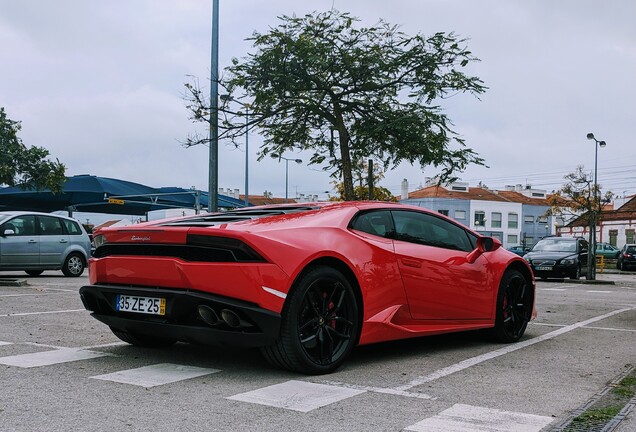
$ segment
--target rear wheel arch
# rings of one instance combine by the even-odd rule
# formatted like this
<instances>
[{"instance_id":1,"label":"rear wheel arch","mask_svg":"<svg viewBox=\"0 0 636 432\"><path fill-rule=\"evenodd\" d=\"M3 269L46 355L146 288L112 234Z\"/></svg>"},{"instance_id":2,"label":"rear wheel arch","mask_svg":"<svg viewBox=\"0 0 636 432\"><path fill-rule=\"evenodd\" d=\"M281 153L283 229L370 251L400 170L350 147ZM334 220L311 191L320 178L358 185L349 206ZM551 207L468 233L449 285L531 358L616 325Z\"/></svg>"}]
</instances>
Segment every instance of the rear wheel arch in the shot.
<instances>
[{"instance_id":1,"label":"rear wheel arch","mask_svg":"<svg viewBox=\"0 0 636 432\"><path fill-rule=\"evenodd\" d=\"M507 267L506 271L511 270L515 270L521 273L526 279L529 285L533 284L532 283L532 277L531 270L529 270L527 266L520 262L516 261L512 263ZM533 291L533 296L532 301L534 302L536 294L534 290Z\"/></svg>"},{"instance_id":2,"label":"rear wheel arch","mask_svg":"<svg viewBox=\"0 0 636 432\"><path fill-rule=\"evenodd\" d=\"M276 367L307 374L321 374L333 372L344 362L358 342L360 337L363 312L360 308L360 288L353 272L345 263L338 259L322 258L311 262L297 275L287 296L281 315L281 328L276 341L268 346L261 347L261 352L269 363Z\"/></svg>"}]
</instances>

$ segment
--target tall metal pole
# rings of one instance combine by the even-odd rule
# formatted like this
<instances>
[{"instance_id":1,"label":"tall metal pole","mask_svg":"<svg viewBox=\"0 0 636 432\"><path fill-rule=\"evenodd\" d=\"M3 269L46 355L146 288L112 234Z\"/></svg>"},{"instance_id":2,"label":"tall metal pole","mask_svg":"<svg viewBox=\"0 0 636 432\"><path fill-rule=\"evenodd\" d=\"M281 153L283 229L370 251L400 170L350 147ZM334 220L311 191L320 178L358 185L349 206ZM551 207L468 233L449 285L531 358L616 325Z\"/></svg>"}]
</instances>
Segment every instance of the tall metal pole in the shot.
<instances>
[{"instance_id":1,"label":"tall metal pole","mask_svg":"<svg viewBox=\"0 0 636 432\"><path fill-rule=\"evenodd\" d=\"M285 203L289 202L288 201L288 164L289 160L287 159L285 159L286 163L286 177L285 184L286 182L285 199Z\"/></svg>"},{"instance_id":2,"label":"tall metal pole","mask_svg":"<svg viewBox=\"0 0 636 432\"><path fill-rule=\"evenodd\" d=\"M595 157L594 180L594 196L593 201L594 205L593 214L593 224L591 232L592 240L590 248L591 248L592 270L592 275L591 279L594 280L596 279L596 235L597 219L598 215L597 214L598 192L597 173L598 147L598 143L595 139Z\"/></svg>"},{"instance_id":3,"label":"tall metal pole","mask_svg":"<svg viewBox=\"0 0 636 432\"><path fill-rule=\"evenodd\" d=\"M246 144L245 153L246 151L245 158L245 198L244 203L246 207L249 206L249 202L248 198L249 194L248 187L248 181L249 147L248 135L249 113L249 109L248 105L245 105L246 128L245 135L245 146Z\"/></svg>"},{"instance_id":4,"label":"tall metal pole","mask_svg":"<svg viewBox=\"0 0 636 432\"><path fill-rule=\"evenodd\" d=\"M210 142L209 149L209 171L208 194L208 212L216 212L218 209L218 42L219 4L219 0L213 0L212 25L211 59L210 96L210 117L209 122L210 126L209 137Z\"/></svg>"},{"instance_id":5,"label":"tall metal pole","mask_svg":"<svg viewBox=\"0 0 636 432\"><path fill-rule=\"evenodd\" d=\"M591 276L589 270L588 272L587 279L595 279L596 273L596 232L597 222L599 215L602 210L598 188L597 174L598 158L598 147L606 147L606 141L600 141L595 138L593 133L587 133L587 139L595 141L595 156L594 179L594 189L592 215L590 226L590 249L589 260L593 260L591 267Z\"/></svg>"}]
</instances>

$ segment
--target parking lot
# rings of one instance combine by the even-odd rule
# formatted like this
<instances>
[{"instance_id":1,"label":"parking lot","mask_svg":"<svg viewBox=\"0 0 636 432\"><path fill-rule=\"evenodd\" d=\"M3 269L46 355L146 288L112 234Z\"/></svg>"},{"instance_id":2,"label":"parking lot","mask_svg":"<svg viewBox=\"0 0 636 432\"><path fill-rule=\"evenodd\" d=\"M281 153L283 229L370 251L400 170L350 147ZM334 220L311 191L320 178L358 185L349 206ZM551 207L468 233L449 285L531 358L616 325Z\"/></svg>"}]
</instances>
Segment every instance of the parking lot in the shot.
<instances>
[{"instance_id":1,"label":"parking lot","mask_svg":"<svg viewBox=\"0 0 636 432\"><path fill-rule=\"evenodd\" d=\"M78 278L63 277L61 272L45 272L43 276L30 278L18 272L1 274L0 301L0 431L69 430L134 430L279 431L284 430L329 431L410 431L463 430L551 430L636 363L636 276L601 274L598 279L615 280L615 285L586 284L567 281L538 281L537 307L539 316L518 344L502 345L486 341L477 333L464 333L359 347L351 358L338 372L323 376L305 376L273 369L255 351L178 344L171 348L157 350L132 347L118 340L104 325L91 318L82 305L77 292L88 280L86 274ZM633 430L635 412L617 428L621 431ZM11 279L25 280L27 284L7 285Z\"/></svg>"}]
</instances>

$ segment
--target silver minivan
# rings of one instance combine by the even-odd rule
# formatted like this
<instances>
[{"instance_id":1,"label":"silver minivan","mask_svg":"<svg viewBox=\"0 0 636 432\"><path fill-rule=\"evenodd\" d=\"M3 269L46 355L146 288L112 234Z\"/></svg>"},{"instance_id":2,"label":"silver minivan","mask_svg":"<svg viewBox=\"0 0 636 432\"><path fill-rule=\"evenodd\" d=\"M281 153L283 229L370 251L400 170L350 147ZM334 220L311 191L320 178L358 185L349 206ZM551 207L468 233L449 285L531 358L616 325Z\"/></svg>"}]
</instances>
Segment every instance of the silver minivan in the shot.
<instances>
[{"instance_id":1,"label":"silver minivan","mask_svg":"<svg viewBox=\"0 0 636 432\"><path fill-rule=\"evenodd\" d=\"M88 234L80 223L69 217L45 213L16 211L0 212L0 270L24 270L28 275L37 276L45 270L62 270L65 276L75 277L80 276L84 270L91 252L91 244Z\"/></svg>"}]
</instances>

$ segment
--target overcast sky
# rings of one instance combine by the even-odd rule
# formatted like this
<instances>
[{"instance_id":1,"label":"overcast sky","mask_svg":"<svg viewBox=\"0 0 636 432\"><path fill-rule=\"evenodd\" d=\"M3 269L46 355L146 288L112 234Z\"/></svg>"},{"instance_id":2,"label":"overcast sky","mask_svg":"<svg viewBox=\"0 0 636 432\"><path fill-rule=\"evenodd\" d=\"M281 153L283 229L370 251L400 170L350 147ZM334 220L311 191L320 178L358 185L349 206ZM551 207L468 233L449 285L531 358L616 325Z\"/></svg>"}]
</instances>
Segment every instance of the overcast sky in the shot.
<instances>
[{"instance_id":1,"label":"overcast sky","mask_svg":"<svg viewBox=\"0 0 636 432\"><path fill-rule=\"evenodd\" d=\"M482 61L471 66L470 72L480 77L489 89L479 100L469 95L459 95L444 102L444 106L467 145L485 159L489 167L470 167L460 177L474 186L480 181L494 189L510 184L527 184L550 191L563 185L563 176L582 164L591 173L594 166L594 143L585 139L588 131L608 143L598 154L599 184L619 195L636 193L636 130L636 2L625 0L518 1L514 0L347 0L220 0L220 69L228 65L232 57L244 57L253 48L245 40L255 30L263 32L279 23L277 17L335 8L361 18L363 24L372 25L382 18L407 33L453 32L470 39L467 46ZM155 187L175 186L208 190L208 147L184 149L180 144L189 134L206 128L190 123L183 99L184 85L194 75L207 86L210 70L212 0L0 0L0 106L4 106L9 118L23 122L21 136L26 145L43 146L67 166L67 175L87 174L124 179ZM250 194L260 194L267 189L277 196L285 195L285 166L269 158L257 163L258 132L250 134ZM333 190L330 177L316 166L289 165L289 194L319 194ZM244 190L245 151L220 143L219 187ZM438 172L431 167L402 165L387 174L381 184L399 195L401 180L407 178L412 191ZM285 156L309 160L303 153L289 153Z\"/></svg>"}]
</instances>

